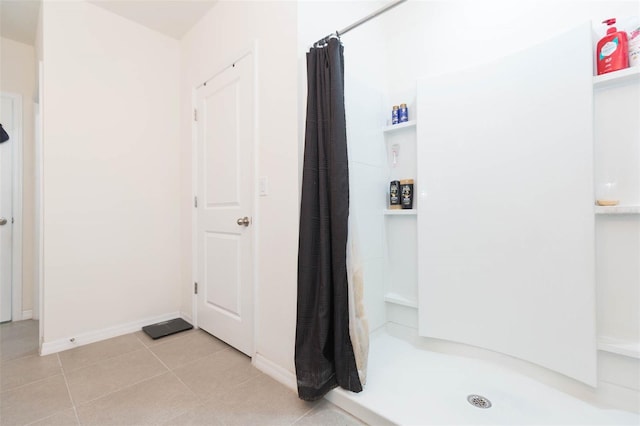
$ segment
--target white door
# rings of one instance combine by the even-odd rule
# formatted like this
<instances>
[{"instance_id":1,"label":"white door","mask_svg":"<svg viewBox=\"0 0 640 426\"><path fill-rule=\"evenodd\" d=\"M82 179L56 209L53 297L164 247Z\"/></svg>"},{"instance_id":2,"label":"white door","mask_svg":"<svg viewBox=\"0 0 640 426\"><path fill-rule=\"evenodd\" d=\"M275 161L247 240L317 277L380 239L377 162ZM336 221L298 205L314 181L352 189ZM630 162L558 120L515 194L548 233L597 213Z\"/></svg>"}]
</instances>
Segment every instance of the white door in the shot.
<instances>
[{"instance_id":1,"label":"white door","mask_svg":"<svg viewBox=\"0 0 640 426\"><path fill-rule=\"evenodd\" d=\"M13 214L12 203L13 149L15 137L0 145L0 322L10 321L12 317L12 263L13 259L12 252L12 218ZM16 121L14 115L14 98L3 94L1 98L0 111L0 122L11 137L16 129Z\"/></svg>"},{"instance_id":2,"label":"white door","mask_svg":"<svg viewBox=\"0 0 640 426\"><path fill-rule=\"evenodd\" d=\"M252 224L254 188L253 182L254 170L254 94L253 55L246 55L197 90L197 120L198 135L197 158L197 280L198 284L197 305L197 318L198 326L248 355L253 356L253 228Z\"/></svg>"}]
</instances>

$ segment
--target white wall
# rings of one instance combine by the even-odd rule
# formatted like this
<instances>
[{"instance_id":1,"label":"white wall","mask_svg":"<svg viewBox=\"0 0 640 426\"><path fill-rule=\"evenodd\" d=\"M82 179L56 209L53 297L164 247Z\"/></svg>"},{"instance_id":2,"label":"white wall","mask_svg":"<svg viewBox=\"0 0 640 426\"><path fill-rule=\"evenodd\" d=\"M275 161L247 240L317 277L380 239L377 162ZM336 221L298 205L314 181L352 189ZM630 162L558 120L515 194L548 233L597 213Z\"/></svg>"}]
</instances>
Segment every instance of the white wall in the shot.
<instances>
[{"instance_id":1,"label":"white wall","mask_svg":"<svg viewBox=\"0 0 640 426\"><path fill-rule=\"evenodd\" d=\"M34 268L34 128L34 108L33 103L36 87L36 76L35 53L33 46L25 44L4 38L0 38L0 91L22 95L23 131L23 177L22 268L22 312L33 310Z\"/></svg>"},{"instance_id":2,"label":"white wall","mask_svg":"<svg viewBox=\"0 0 640 426\"><path fill-rule=\"evenodd\" d=\"M44 106L44 345L62 344L70 338L110 329L115 332L130 324L177 312L180 305L180 195L179 94L179 46L178 42L85 2L43 2Z\"/></svg>"},{"instance_id":3,"label":"white wall","mask_svg":"<svg viewBox=\"0 0 640 426\"><path fill-rule=\"evenodd\" d=\"M218 2L182 40L182 69L180 111L181 123L181 240L182 262L181 309L187 316L192 314L192 206L192 95L194 88L210 78L257 42L257 66L258 162L256 176L268 176L270 195L259 198L254 219L257 235L256 259L257 265L256 300L256 354L290 374L294 371L293 359L296 313L297 263L299 198L298 193L297 95L296 52L296 20L297 6L295 2L275 1L271 2Z\"/></svg>"}]
</instances>

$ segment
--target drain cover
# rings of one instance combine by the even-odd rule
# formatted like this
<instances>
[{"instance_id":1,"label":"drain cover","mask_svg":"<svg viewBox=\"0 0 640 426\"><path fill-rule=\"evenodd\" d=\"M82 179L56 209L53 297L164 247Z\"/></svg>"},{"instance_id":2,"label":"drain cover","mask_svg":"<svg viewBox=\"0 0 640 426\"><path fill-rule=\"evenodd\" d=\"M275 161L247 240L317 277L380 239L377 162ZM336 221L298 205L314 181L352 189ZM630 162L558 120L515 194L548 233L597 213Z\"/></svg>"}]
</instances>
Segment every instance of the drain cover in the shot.
<instances>
[{"instance_id":1,"label":"drain cover","mask_svg":"<svg viewBox=\"0 0 640 426\"><path fill-rule=\"evenodd\" d=\"M479 395L472 394L467 397L468 402L472 405L476 407L486 409L486 408L490 408L492 405L489 399Z\"/></svg>"}]
</instances>

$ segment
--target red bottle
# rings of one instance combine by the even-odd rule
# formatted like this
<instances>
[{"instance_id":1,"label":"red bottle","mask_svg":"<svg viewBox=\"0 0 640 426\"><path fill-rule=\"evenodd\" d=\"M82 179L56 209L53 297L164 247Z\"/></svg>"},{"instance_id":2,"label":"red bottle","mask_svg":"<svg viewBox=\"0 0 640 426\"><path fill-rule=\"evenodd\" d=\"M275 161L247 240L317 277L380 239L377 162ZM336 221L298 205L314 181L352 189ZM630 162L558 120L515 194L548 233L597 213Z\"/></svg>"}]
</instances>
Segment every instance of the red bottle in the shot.
<instances>
[{"instance_id":1,"label":"red bottle","mask_svg":"<svg viewBox=\"0 0 640 426\"><path fill-rule=\"evenodd\" d=\"M597 45L596 55L597 65L597 74L599 75L626 68L629 66L628 47L628 41L626 31L619 31L613 26L616 22L616 19L609 19L602 22L610 26L607 31L607 35L600 40Z\"/></svg>"}]
</instances>

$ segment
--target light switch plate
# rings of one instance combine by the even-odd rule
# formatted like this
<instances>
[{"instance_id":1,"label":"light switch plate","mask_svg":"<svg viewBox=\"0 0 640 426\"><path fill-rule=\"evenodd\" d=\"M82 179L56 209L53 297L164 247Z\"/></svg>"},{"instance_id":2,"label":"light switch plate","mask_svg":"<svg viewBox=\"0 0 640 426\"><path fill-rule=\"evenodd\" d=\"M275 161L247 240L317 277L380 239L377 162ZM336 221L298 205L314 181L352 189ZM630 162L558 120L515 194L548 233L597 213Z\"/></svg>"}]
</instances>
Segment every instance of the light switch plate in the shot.
<instances>
[{"instance_id":1,"label":"light switch plate","mask_svg":"<svg viewBox=\"0 0 640 426\"><path fill-rule=\"evenodd\" d=\"M264 176L259 177L259 195L262 196L267 196L268 194L268 177Z\"/></svg>"}]
</instances>

